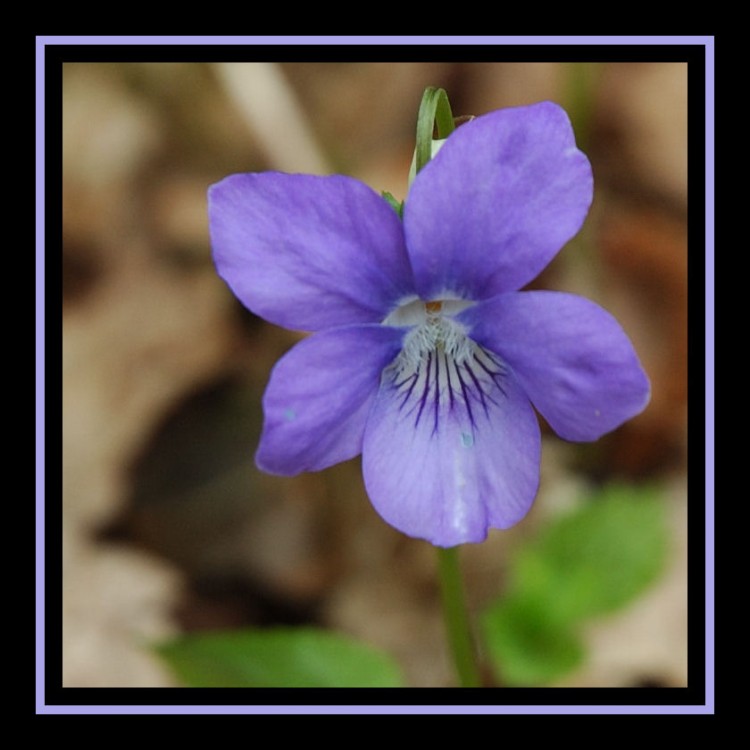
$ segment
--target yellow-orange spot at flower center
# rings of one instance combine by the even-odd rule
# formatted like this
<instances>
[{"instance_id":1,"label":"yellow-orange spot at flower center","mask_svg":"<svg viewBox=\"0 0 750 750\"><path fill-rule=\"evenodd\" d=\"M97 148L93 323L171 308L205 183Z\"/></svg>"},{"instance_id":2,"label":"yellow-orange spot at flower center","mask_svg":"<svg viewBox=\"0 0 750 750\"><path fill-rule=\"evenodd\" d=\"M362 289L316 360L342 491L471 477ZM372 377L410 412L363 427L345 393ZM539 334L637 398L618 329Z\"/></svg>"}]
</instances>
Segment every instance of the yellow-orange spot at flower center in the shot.
<instances>
[{"instance_id":1,"label":"yellow-orange spot at flower center","mask_svg":"<svg viewBox=\"0 0 750 750\"><path fill-rule=\"evenodd\" d=\"M425 303L425 309L428 314L436 314L441 312L443 303L440 301L430 301Z\"/></svg>"}]
</instances>

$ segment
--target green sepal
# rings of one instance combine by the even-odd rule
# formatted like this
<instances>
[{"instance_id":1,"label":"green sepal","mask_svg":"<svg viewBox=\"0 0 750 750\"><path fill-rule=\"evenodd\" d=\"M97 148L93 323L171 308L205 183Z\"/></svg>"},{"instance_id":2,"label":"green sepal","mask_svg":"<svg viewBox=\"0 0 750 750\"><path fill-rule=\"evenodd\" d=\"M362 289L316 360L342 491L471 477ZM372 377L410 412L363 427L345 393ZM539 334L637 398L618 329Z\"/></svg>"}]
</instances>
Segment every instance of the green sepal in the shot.
<instances>
[{"instance_id":1,"label":"green sepal","mask_svg":"<svg viewBox=\"0 0 750 750\"><path fill-rule=\"evenodd\" d=\"M404 201L398 201L390 192L386 191L382 191L381 194L388 204L392 207L399 217L399 218L403 218L403 213Z\"/></svg>"}]
</instances>

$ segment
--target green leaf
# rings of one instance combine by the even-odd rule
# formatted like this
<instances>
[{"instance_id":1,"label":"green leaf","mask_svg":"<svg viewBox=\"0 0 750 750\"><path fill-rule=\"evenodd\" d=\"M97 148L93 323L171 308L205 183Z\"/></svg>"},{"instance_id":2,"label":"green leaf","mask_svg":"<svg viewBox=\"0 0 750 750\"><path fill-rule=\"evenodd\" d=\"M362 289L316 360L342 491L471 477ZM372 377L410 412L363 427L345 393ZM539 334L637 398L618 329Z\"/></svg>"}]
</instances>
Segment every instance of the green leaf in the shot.
<instances>
[{"instance_id":1,"label":"green leaf","mask_svg":"<svg viewBox=\"0 0 750 750\"><path fill-rule=\"evenodd\" d=\"M499 601L485 613L482 622L490 658L503 684L511 686L527 686L544 684L553 681L581 664L584 654L583 647L573 632L547 619L543 604L536 600L517 597Z\"/></svg>"},{"instance_id":2,"label":"green leaf","mask_svg":"<svg viewBox=\"0 0 750 750\"><path fill-rule=\"evenodd\" d=\"M657 577L665 563L668 537L661 498L656 490L614 485L605 489L582 507L548 527L533 544L521 551L516 562L514 590L548 603L548 616L561 623L573 623L585 618L614 611L633 599Z\"/></svg>"},{"instance_id":3,"label":"green leaf","mask_svg":"<svg viewBox=\"0 0 750 750\"><path fill-rule=\"evenodd\" d=\"M654 488L611 485L591 498L579 509L555 521L517 553L511 564L511 583L505 597L492 605L482 619L485 642L496 671L506 684L542 684L558 678L578 665L584 657L582 647L577 639L576 628L586 619L614 611L634 599L660 574L666 560L668 535L662 498Z\"/></svg>"},{"instance_id":4,"label":"green leaf","mask_svg":"<svg viewBox=\"0 0 750 750\"><path fill-rule=\"evenodd\" d=\"M399 668L389 656L371 647L344 636L312 628L280 628L267 630L249 630L188 635L157 647L157 653L163 657L181 681L191 687L402 687L403 683Z\"/></svg>"}]
</instances>

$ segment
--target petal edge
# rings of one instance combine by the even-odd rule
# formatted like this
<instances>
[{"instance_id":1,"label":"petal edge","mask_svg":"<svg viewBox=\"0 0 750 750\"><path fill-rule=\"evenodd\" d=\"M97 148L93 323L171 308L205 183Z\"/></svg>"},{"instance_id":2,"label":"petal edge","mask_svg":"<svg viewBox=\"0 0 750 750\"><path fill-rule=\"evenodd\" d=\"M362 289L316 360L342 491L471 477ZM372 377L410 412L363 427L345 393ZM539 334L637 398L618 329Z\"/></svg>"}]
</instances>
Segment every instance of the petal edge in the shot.
<instances>
[{"instance_id":1,"label":"petal edge","mask_svg":"<svg viewBox=\"0 0 750 750\"><path fill-rule=\"evenodd\" d=\"M403 329L374 325L364 325L330 329L313 335L299 342L276 363L263 398L264 426L256 456L256 463L263 471L288 477L305 471L317 471L358 455L361 451L365 423L378 388L383 368L397 355L404 333Z\"/></svg>"},{"instance_id":2,"label":"petal edge","mask_svg":"<svg viewBox=\"0 0 750 750\"><path fill-rule=\"evenodd\" d=\"M507 361L534 405L560 437L573 441L594 441L643 411L650 399L650 383L626 334L612 315L590 300L568 293L549 291L529 291L501 295L460 313L458 319L471 328L471 336Z\"/></svg>"},{"instance_id":3,"label":"petal edge","mask_svg":"<svg viewBox=\"0 0 750 750\"><path fill-rule=\"evenodd\" d=\"M593 178L588 158L577 149L571 123L564 110L550 101L527 106L503 109L483 115L458 128L447 140L437 155L418 173L405 202L404 228L418 292L423 299L433 299L448 292L465 299L484 300L503 292L516 291L535 278L582 225L593 198Z\"/></svg>"},{"instance_id":4,"label":"petal edge","mask_svg":"<svg viewBox=\"0 0 750 750\"><path fill-rule=\"evenodd\" d=\"M214 259L219 274L245 306L253 312L271 322L290 329L310 331L351 324L381 322L403 297L413 294L413 278L405 248L401 222L386 202L369 187L353 178L339 175L321 176L268 172L256 174L234 174L209 188L209 226Z\"/></svg>"}]
</instances>

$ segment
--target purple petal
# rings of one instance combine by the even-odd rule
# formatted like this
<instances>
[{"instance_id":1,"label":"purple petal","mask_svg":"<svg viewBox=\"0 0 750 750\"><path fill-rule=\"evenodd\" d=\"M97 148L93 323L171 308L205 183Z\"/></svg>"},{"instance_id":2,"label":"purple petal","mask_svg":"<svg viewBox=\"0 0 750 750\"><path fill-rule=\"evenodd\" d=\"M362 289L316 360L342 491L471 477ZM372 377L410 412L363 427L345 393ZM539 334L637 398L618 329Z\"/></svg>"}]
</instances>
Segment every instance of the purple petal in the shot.
<instances>
[{"instance_id":1,"label":"purple petal","mask_svg":"<svg viewBox=\"0 0 750 750\"><path fill-rule=\"evenodd\" d=\"M254 313L278 325L297 330L316 330L342 325L382 321L401 299L414 293L413 279L405 248L401 223L393 209L369 187L351 177L294 175L269 172L260 174L237 174L227 178L209 188L209 215L212 246L217 269L240 301Z\"/></svg>"},{"instance_id":2,"label":"purple petal","mask_svg":"<svg viewBox=\"0 0 750 750\"><path fill-rule=\"evenodd\" d=\"M440 350L426 357L413 379L388 369L367 422L363 447L363 472L367 491L376 510L387 522L408 535L445 547L485 540L489 528L507 528L520 520L529 511L539 483L540 432L537 418L527 398L508 371L479 349L475 357L458 366Z\"/></svg>"},{"instance_id":3,"label":"purple petal","mask_svg":"<svg viewBox=\"0 0 750 750\"><path fill-rule=\"evenodd\" d=\"M565 111L549 101L534 105L500 110L477 118L458 128L431 162L417 175L406 200L404 215L404 228L418 292L423 299L434 299L449 293L465 299L482 300L507 291L516 291L536 277L566 242L578 232L591 205L593 185L591 169L586 156L577 150L571 125Z\"/></svg>"},{"instance_id":4,"label":"purple petal","mask_svg":"<svg viewBox=\"0 0 750 750\"><path fill-rule=\"evenodd\" d=\"M469 327L472 338L499 355L509 364L534 405L561 437L575 441L591 441L614 429L643 410L650 397L650 385L630 341L615 319L595 303L575 295L546 291L509 293L481 303L459 314L458 319Z\"/></svg>"},{"instance_id":5,"label":"purple petal","mask_svg":"<svg viewBox=\"0 0 750 750\"><path fill-rule=\"evenodd\" d=\"M366 419L379 386L382 371L400 350L404 329L373 325L361 325L327 330L300 341L275 365L263 401L265 422L256 458L257 465L264 471L287 476L306 471L317 471L360 454Z\"/></svg>"}]
</instances>

